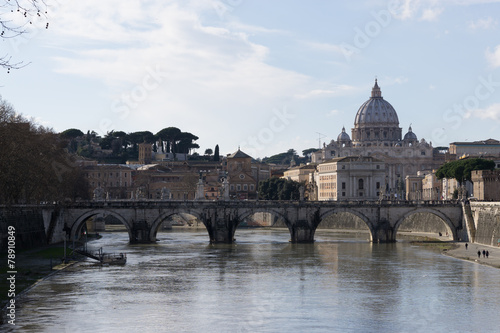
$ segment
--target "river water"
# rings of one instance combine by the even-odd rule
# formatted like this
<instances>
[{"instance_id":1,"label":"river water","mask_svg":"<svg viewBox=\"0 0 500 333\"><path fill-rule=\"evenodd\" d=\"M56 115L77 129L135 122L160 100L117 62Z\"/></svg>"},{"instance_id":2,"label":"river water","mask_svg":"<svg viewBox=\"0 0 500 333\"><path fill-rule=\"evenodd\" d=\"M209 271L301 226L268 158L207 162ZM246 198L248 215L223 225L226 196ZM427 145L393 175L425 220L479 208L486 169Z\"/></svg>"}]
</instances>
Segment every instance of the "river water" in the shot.
<instances>
[{"instance_id":1,"label":"river water","mask_svg":"<svg viewBox=\"0 0 500 333\"><path fill-rule=\"evenodd\" d=\"M127 233L107 233L99 240L89 243L95 250L102 246L105 252L125 252L129 258L125 266L100 267L87 263L69 268L39 283L19 300L16 315L16 329L6 323L0 331L41 332L318 332L500 332L500 270L451 258L430 250L404 242L393 244L370 244L368 234L340 233L324 230L317 230L315 244L290 244L288 230L243 229L236 232L236 243L232 245L208 245L208 232L200 229L196 231L175 231L159 234L159 243L146 245L129 245Z\"/></svg>"}]
</instances>

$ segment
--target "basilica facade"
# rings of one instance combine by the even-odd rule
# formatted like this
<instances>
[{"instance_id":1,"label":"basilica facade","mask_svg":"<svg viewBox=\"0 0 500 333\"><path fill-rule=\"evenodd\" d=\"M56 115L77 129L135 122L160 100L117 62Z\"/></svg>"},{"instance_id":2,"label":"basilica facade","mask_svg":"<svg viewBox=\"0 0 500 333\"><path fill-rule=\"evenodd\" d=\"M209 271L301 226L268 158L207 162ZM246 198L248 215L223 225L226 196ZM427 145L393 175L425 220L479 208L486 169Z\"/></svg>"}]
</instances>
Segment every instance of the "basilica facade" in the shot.
<instances>
[{"instance_id":1,"label":"basilica facade","mask_svg":"<svg viewBox=\"0 0 500 333\"><path fill-rule=\"evenodd\" d=\"M385 179L382 189L383 195L392 196L404 195L406 175L415 175L419 171L436 169L444 162L442 154L434 152L432 144L424 139L419 140L410 125L406 134L402 135L402 129L399 125L399 119L396 111L390 103L383 98L376 79L370 98L361 105L355 116L354 126L351 130L351 137L343 127L336 140L332 140L329 144L324 144L322 149L312 155L312 162L319 165L333 159L352 156L371 157L384 162L385 172Z\"/></svg>"}]
</instances>

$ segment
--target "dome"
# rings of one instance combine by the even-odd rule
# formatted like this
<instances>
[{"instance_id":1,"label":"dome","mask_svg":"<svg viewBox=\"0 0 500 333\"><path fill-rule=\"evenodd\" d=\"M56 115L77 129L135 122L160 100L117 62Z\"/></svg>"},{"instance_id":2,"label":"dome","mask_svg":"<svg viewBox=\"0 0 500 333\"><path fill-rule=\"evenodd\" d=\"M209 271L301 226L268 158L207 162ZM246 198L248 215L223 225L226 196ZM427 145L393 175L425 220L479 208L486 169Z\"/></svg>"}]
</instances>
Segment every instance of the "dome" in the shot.
<instances>
[{"instance_id":1,"label":"dome","mask_svg":"<svg viewBox=\"0 0 500 333\"><path fill-rule=\"evenodd\" d=\"M378 124L382 123L385 125L394 125L398 126L399 122L397 114L395 110L390 103L384 100L381 94L381 91L377 83L377 80L375 80L375 84L372 90L371 98L369 100L362 104L357 113L355 119L355 126L362 125Z\"/></svg>"},{"instance_id":2,"label":"dome","mask_svg":"<svg viewBox=\"0 0 500 333\"><path fill-rule=\"evenodd\" d=\"M383 99L377 80L375 80L370 99L361 105L356 115L351 137L354 145L368 146L374 144L379 145L383 142L388 145L392 145L400 141L402 137L402 130L399 126L399 122L397 114L391 104Z\"/></svg>"},{"instance_id":3,"label":"dome","mask_svg":"<svg viewBox=\"0 0 500 333\"><path fill-rule=\"evenodd\" d=\"M344 126L342 129L342 132L338 135L337 140L338 142L345 141L343 142L347 141L351 141L350 136L346 133L345 128Z\"/></svg>"},{"instance_id":4,"label":"dome","mask_svg":"<svg viewBox=\"0 0 500 333\"><path fill-rule=\"evenodd\" d=\"M418 140L416 134L412 132L412 129L410 124L409 128L408 133L405 134L404 139L406 141L414 140Z\"/></svg>"}]
</instances>

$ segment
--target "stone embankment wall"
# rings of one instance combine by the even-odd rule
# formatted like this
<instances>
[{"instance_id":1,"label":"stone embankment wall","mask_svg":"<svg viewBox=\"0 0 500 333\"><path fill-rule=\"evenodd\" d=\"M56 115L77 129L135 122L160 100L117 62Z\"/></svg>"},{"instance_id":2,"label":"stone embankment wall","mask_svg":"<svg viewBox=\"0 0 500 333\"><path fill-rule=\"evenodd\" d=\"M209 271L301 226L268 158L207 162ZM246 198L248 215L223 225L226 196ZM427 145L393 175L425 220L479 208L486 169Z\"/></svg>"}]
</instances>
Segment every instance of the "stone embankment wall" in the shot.
<instances>
[{"instance_id":1,"label":"stone embankment wall","mask_svg":"<svg viewBox=\"0 0 500 333\"><path fill-rule=\"evenodd\" d=\"M471 202L470 205L475 227L475 237L474 242L481 244L495 246L500 246L500 202Z\"/></svg>"},{"instance_id":2,"label":"stone embankment wall","mask_svg":"<svg viewBox=\"0 0 500 333\"><path fill-rule=\"evenodd\" d=\"M403 221L398 230L398 232L417 232L434 233L438 234L441 232L444 236L447 232L451 232L451 231L440 217L429 213L417 213L410 216Z\"/></svg>"},{"instance_id":3,"label":"stone embankment wall","mask_svg":"<svg viewBox=\"0 0 500 333\"><path fill-rule=\"evenodd\" d=\"M11 210L5 209L0 211L0 252L6 252L7 248L8 226L15 226L16 245L16 249L20 250L48 244L47 241L43 218L41 211L37 209L21 209Z\"/></svg>"}]
</instances>

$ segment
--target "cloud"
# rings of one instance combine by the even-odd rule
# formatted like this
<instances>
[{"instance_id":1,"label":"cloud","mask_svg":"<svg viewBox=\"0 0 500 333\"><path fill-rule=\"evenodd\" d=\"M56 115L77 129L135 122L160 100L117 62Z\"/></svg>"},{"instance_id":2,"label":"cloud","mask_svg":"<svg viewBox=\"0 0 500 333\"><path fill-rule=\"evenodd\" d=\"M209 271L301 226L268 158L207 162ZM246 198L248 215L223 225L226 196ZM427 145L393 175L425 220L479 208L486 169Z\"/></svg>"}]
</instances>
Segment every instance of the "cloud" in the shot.
<instances>
[{"instance_id":1,"label":"cloud","mask_svg":"<svg viewBox=\"0 0 500 333\"><path fill-rule=\"evenodd\" d=\"M314 50L324 51L330 53L343 55L345 51L341 45L331 44L327 43L313 42L307 41L303 43L310 48Z\"/></svg>"},{"instance_id":2,"label":"cloud","mask_svg":"<svg viewBox=\"0 0 500 333\"><path fill-rule=\"evenodd\" d=\"M358 88L348 85L336 85L336 86L324 88L325 89L313 89L303 93L296 94L294 97L298 99L321 98L325 97L329 97L344 96L358 91Z\"/></svg>"},{"instance_id":3,"label":"cloud","mask_svg":"<svg viewBox=\"0 0 500 333\"><path fill-rule=\"evenodd\" d=\"M486 58L490 65L491 66L494 68L500 67L500 45L497 45L494 50L495 51L490 51L490 48L488 47L485 54Z\"/></svg>"},{"instance_id":4,"label":"cloud","mask_svg":"<svg viewBox=\"0 0 500 333\"><path fill-rule=\"evenodd\" d=\"M422 11L422 14L420 19L424 21L436 21L439 16L443 11L445 9L441 8L427 8Z\"/></svg>"},{"instance_id":5,"label":"cloud","mask_svg":"<svg viewBox=\"0 0 500 333\"><path fill-rule=\"evenodd\" d=\"M411 20L417 18L423 21L435 21L444 10L444 7L437 7L437 1L433 0L403 0L389 3L389 8L394 17L397 19L405 21L406 20Z\"/></svg>"},{"instance_id":6,"label":"cloud","mask_svg":"<svg viewBox=\"0 0 500 333\"><path fill-rule=\"evenodd\" d=\"M473 110L474 111L470 111L465 114L465 118L470 118L472 117L481 119L486 120L490 119L495 121L500 122L500 103L495 103L486 108Z\"/></svg>"},{"instance_id":7,"label":"cloud","mask_svg":"<svg viewBox=\"0 0 500 333\"><path fill-rule=\"evenodd\" d=\"M341 113L341 111L334 109L335 110L331 110L325 115L328 117L334 117Z\"/></svg>"},{"instance_id":8,"label":"cloud","mask_svg":"<svg viewBox=\"0 0 500 333\"><path fill-rule=\"evenodd\" d=\"M473 21L468 22L468 27L473 30L477 30L481 29L486 30L494 28L498 24L497 20L496 20L491 17L486 17L488 18L484 18Z\"/></svg>"},{"instance_id":9,"label":"cloud","mask_svg":"<svg viewBox=\"0 0 500 333\"><path fill-rule=\"evenodd\" d=\"M499 0L398 0L396 1L389 1L388 7L392 15L397 19L405 21L408 20L417 19L423 21L436 21L443 12L444 12L445 8L453 6L473 6L482 4L495 3L500 2ZM481 22L475 22L474 26L480 27L485 24L492 23L494 22Z\"/></svg>"}]
</instances>

